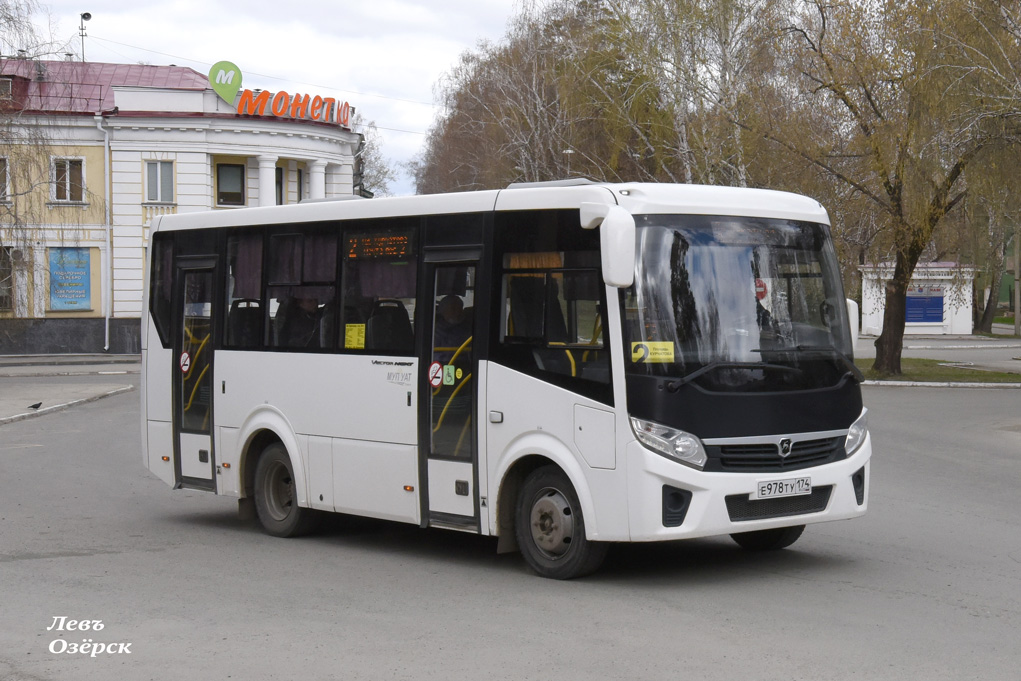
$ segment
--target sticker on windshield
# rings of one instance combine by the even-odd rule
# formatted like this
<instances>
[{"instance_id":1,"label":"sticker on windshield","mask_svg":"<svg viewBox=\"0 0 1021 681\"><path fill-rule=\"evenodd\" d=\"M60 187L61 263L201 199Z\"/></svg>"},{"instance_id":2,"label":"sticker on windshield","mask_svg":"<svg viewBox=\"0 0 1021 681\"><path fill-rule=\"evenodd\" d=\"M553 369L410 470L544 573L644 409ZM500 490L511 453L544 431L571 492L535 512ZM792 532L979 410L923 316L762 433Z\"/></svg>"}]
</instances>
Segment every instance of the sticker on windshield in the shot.
<instances>
[{"instance_id":1,"label":"sticker on windshield","mask_svg":"<svg viewBox=\"0 0 1021 681\"><path fill-rule=\"evenodd\" d=\"M632 363L673 363L675 360L673 342L635 342L631 344L631 359Z\"/></svg>"}]
</instances>

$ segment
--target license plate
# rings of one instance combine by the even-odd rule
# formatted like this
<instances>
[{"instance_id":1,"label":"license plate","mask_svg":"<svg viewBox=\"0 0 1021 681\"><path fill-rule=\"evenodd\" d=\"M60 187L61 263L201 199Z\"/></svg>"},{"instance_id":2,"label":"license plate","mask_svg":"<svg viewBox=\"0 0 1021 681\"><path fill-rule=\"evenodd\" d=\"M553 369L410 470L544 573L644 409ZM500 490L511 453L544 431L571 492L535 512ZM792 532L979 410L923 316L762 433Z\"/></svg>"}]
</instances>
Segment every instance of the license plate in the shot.
<instances>
[{"instance_id":1,"label":"license plate","mask_svg":"<svg viewBox=\"0 0 1021 681\"><path fill-rule=\"evenodd\" d=\"M759 481L752 499L762 499L803 495L808 495L812 493L811 477L803 477L779 480Z\"/></svg>"}]
</instances>

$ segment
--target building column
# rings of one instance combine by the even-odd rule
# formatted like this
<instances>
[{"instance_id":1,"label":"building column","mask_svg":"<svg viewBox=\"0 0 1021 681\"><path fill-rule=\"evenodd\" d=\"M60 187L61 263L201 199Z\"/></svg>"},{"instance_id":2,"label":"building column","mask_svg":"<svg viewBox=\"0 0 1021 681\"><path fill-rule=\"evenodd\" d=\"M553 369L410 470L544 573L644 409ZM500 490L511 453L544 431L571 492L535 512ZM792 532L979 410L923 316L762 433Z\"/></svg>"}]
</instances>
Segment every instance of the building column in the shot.
<instances>
[{"instance_id":1,"label":"building column","mask_svg":"<svg viewBox=\"0 0 1021 681\"><path fill-rule=\"evenodd\" d=\"M325 173L327 165L326 161L318 160L310 163L310 199L321 199L326 197L326 184Z\"/></svg>"},{"instance_id":2,"label":"building column","mask_svg":"<svg viewBox=\"0 0 1021 681\"><path fill-rule=\"evenodd\" d=\"M259 168L258 178L259 194L259 206L269 206L276 205L276 191L275 172L277 157L268 155L260 155L257 157Z\"/></svg>"}]
</instances>

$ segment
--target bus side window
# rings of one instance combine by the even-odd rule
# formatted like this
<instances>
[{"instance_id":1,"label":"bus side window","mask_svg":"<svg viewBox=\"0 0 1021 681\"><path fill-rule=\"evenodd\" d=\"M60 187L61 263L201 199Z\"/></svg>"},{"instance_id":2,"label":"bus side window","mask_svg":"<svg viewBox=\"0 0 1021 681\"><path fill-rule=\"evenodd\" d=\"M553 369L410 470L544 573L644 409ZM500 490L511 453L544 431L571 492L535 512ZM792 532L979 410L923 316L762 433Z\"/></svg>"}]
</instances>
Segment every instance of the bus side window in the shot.
<instances>
[{"instance_id":1,"label":"bus side window","mask_svg":"<svg viewBox=\"0 0 1021 681\"><path fill-rule=\"evenodd\" d=\"M267 293L268 313L271 318L270 346L295 350L313 350L332 347L335 328L336 288L335 284L338 240L336 231L315 230L299 234L279 234L270 236L268 284Z\"/></svg>"},{"instance_id":2,"label":"bus side window","mask_svg":"<svg viewBox=\"0 0 1021 681\"><path fill-rule=\"evenodd\" d=\"M224 345L228 348L253 349L261 347L263 342L262 333L263 314L262 303L262 234L249 234L229 237L227 244L227 284L226 288L227 304Z\"/></svg>"},{"instance_id":3,"label":"bus side window","mask_svg":"<svg viewBox=\"0 0 1021 681\"><path fill-rule=\"evenodd\" d=\"M558 270L505 273L504 278L504 324L503 343L512 346L530 346L531 358L528 368L604 383L610 383L609 359L604 347L602 311L604 307L601 281L596 270ZM526 355L519 351L514 354L521 363ZM517 259L512 256L508 262L513 264Z\"/></svg>"},{"instance_id":4,"label":"bus side window","mask_svg":"<svg viewBox=\"0 0 1021 681\"><path fill-rule=\"evenodd\" d=\"M170 331L171 327L172 306L171 302L173 274L173 233L159 233L154 236L152 247L154 251L152 259L152 266L153 270L151 280L150 312L164 348L170 348L173 342Z\"/></svg>"},{"instance_id":5,"label":"bus side window","mask_svg":"<svg viewBox=\"0 0 1021 681\"><path fill-rule=\"evenodd\" d=\"M345 232L342 283L343 295L338 343L344 350L408 356L413 355L417 288L417 267L415 253L414 226L407 221L383 221L375 228L352 229Z\"/></svg>"}]
</instances>

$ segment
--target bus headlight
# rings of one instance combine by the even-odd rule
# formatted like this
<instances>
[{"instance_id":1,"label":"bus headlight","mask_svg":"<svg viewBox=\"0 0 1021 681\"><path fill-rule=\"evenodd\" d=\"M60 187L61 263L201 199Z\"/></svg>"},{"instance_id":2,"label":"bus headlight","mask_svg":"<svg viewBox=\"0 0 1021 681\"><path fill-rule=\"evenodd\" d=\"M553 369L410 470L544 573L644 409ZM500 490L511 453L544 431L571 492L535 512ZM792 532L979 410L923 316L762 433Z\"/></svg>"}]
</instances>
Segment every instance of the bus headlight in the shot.
<instances>
[{"instance_id":1,"label":"bus headlight","mask_svg":"<svg viewBox=\"0 0 1021 681\"><path fill-rule=\"evenodd\" d=\"M707 460L707 456L699 438L687 432L632 417L630 423L637 439L647 447L659 453L699 470L703 469Z\"/></svg>"},{"instance_id":2,"label":"bus headlight","mask_svg":"<svg viewBox=\"0 0 1021 681\"><path fill-rule=\"evenodd\" d=\"M845 452L849 456L859 449L864 442L868 434L867 409L863 409L862 413L858 419L850 426L845 441Z\"/></svg>"}]
</instances>

